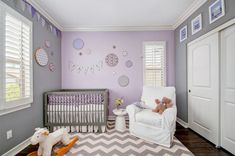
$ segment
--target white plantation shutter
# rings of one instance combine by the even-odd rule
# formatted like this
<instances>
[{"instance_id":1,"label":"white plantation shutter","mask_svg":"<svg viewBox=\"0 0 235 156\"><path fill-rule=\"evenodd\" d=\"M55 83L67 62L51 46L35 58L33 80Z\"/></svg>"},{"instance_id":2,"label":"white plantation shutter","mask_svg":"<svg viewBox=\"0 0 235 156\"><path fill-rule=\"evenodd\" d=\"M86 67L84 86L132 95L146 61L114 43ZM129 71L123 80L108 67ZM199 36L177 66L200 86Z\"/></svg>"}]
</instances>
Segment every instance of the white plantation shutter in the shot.
<instances>
[{"instance_id":1,"label":"white plantation shutter","mask_svg":"<svg viewBox=\"0 0 235 156\"><path fill-rule=\"evenodd\" d=\"M0 102L3 103L0 107L0 109L8 109L13 107L17 107L28 104L32 103L33 99L32 66L32 22L15 11L7 6L1 4L0 7L2 9L0 23L2 29L0 33L4 35L2 39L3 43L0 48L3 49L3 55L0 55L0 59L4 63L0 66L4 67L2 71L0 70L2 77L0 77L1 82L0 86L2 86L0 91L3 96Z\"/></svg>"},{"instance_id":2,"label":"white plantation shutter","mask_svg":"<svg viewBox=\"0 0 235 156\"><path fill-rule=\"evenodd\" d=\"M10 101L17 100L23 98L29 98L30 96L30 88L31 84L30 79L30 68L31 64L30 55L30 26L27 25L18 19L7 13L6 15L5 32L6 37L5 38L5 48L6 66L5 70L6 82L5 89L6 91L5 96L7 102Z\"/></svg>"},{"instance_id":3,"label":"white plantation shutter","mask_svg":"<svg viewBox=\"0 0 235 156\"><path fill-rule=\"evenodd\" d=\"M144 45L144 85L156 87L161 86L165 86L166 84L165 80L166 74L166 68L165 63L166 65L165 58L165 42L145 42Z\"/></svg>"}]
</instances>

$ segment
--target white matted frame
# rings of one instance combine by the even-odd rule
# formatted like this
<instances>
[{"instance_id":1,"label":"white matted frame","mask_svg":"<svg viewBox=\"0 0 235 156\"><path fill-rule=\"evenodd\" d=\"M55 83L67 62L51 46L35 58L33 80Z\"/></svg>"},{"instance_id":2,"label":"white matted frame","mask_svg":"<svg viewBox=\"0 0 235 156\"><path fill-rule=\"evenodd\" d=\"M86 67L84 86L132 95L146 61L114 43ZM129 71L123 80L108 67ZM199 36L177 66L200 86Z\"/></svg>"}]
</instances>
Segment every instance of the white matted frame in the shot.
<instances>
[{"instance_id":1,"label":"white matted frame","mask_svg":"<svg viewBox=\"0 0 235 156\"><path fill-rule=\"evenodd\" d=\"M210 24L211 24L219 19L225 15L225 9L224 0L216 0L214 3L209 6L209 20Z\"/></svg>"},{"instance_id":2,"label":"white matted frame","mask_svg":"<svg viewBox=\"0 0 235 156\"><path fill-rule=\"evenodd\" d=\"M32 48L32 43L33 41L32 34L33 25L31 21L10 7L1 1L0 2L0 52L1 50L0 57L0 116L6 114L23 109L30 107L33 102L33 79ZM21 41L18 42L20 42L22 47L26 43L28 47L27 51L28 49L29 54L27 54L28 63L27 66L28 70L25 70L26 66L26 64L20 66L21 74L26 71L29 72L27 79L27 85L29 89L29 91L27 91L27 96L22 96L22 92L20 92L20 96L15 99L7 100L6 96L7 92L6 85L8 83L7 79L6 62L7 64L6 57L7 57L6 52L6 42L7 44L6 37L7 37L6 32L7 34L6 27L6 22L7 17L9 21L9 19L16 20L20 23L21 23L21 27L14 25L18 30L20 32L21 30ZM20 85L20 90L22 90L22 88L26 87L26 80L24 75L24 80L21 79L17 81L21 81L21 80L25 82ZM22 57L21 62L26 57L25 52L27 52L23 48L19 51L21 51ZM23 39L22 35L25 33L27 28L28 38L28 40ZM26 91L24 89L24 95ZM7 30L10 31L12 30Z\"/></svg>"},{"instance_id":3,"label":"white matted frame","mask_svg":"<svg viewBox=\"0 0 235 156\"><path fill-rule=\"evenodd\" d=\"M202 28L202 14L199 14L198 16L194 18L191 22L192 34L193 35L200 31Z\"/></svg>"},{"instance_id":4,"label":"white matted frame","mask_svg":"<svg viewBox=\"0 0 235 156\"><path fill-rule=\"evenodd\" d=\"M188 34L187 29L187 25L184 26L184 27L180 29L180 42L182 42L187 39Z\"/></svg>"}]
</instances>

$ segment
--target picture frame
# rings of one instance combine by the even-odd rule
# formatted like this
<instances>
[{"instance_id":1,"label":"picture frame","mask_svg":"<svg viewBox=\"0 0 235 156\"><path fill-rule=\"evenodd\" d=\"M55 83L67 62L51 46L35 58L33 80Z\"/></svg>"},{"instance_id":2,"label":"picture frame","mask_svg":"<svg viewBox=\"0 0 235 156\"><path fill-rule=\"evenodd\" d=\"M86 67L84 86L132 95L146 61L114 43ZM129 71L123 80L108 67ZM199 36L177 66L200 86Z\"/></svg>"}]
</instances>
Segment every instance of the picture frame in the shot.
<instances>
[{"instance_id":1,"label":"picture frame","mask_svg":"<svg viewBox=\"0 0 235 156\"><path fill-rule=\"evenodd\" d=\"M200 31L202 28L202 14L199 14L198 16L194 18L191 22L192 34L193 35Z\"/></svg>"},{"instance_id":2,"label":"picture frame","mask_svg":"<svg viewBox=\"0 0 235 156\"><path fill-rule=\"evenodd\" d=\"M209 6L209 18L210 24L211 24L219 19L225 15L225 9L224 0L216 0L214 3Z\"/></svg>"},{"instance_id":3,"label":"picture frame","mask_svg":"<svg viewBox=\"0 0 235 156\"><path fill-rule=\"evenodd\" d=\"M184 27L180 29L180 42L182 42L187 39L188 34L187 33L187 25L184 26Z\"/></svg>"}]
</instances>

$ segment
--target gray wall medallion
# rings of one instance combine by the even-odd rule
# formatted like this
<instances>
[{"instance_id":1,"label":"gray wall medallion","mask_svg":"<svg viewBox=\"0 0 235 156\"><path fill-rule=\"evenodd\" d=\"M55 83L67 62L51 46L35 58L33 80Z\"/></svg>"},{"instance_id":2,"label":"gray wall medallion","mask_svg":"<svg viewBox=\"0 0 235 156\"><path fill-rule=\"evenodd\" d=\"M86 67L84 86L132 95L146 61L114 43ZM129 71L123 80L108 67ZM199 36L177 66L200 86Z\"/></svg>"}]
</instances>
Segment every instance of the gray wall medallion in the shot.
<instances>
[{"instance_id":1,"label":"gray wall medallion","mask_svg":"<svg viewBox=\"0 0 235 156\"><path fill-rule=\"evenodd\" d=\"M73 43L73 47L78 50L82 49L84 46L84 41L82 39L78 38L74 40Z\"/></svg>"},{"instance_id":2,"label":"gray wall medallion","mask_svg":"<svg viewBox=\"0 0 235 156\"><path fill-rule=\"evenodd\" d=\"M121 87L125 87L129 85L129 78L127 76L123 75L118 78L118 83Z\"/></svg>"},{"instance_id":3,"label":"gray wall medallion","mask_svg":"<svg viewBox=\"0 0 235 156\"><path fill-rule=\"evenodd\" d=\"M130 60L129 60L125 62L125 64L127 68L131 68L133 66L133 62Z\"/></svg>"},{"instance_id":4,"label":"gray wall medallion","mask_svg":"<svg viewBox=\"0 0 235 156\"><path fill-rule=\"evenodd\" d=\"M108 54L105 59L106 64L109 66L113 67L117 65L119 60L118 56L116 54L110 53L112 54Z\"/></svg>"}]
</instances>

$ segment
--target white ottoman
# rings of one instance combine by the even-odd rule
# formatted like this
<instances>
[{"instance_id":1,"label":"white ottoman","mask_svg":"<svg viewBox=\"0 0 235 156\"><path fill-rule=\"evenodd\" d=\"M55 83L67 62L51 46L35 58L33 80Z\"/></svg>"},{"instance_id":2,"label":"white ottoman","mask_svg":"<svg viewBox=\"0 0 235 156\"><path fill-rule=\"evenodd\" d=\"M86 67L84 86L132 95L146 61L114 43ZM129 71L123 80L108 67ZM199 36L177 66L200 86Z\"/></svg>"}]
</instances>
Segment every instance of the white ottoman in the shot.
<instances>
[{"instance_id":1,"label":"white ottoman","mask_svg":"<svg viewBox=\"0 0 235 156\"><path fill-rule=\"evenodd\" d=\"M116 116L115 127L115 128L117 131L121 131L122 132L126 130L126 127L125 116L127 113L125 109L114 109L113 112Z\"/></svg>"}]
</instances>

